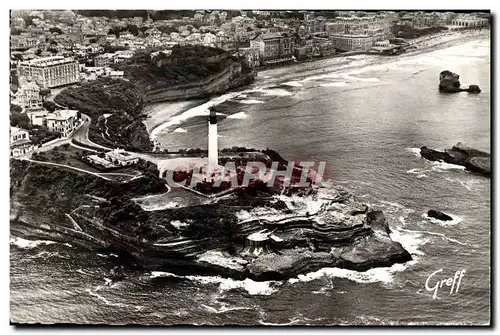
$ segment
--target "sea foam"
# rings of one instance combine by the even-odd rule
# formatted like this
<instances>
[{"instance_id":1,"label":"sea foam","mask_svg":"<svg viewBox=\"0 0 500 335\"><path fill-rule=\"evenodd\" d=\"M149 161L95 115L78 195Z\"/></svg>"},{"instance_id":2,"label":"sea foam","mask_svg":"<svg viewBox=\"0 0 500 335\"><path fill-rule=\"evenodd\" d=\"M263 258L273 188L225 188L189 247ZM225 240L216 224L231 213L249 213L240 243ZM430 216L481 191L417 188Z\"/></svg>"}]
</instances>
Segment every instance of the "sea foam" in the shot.
<instances>
[{"instance_id":1,"label":"sea foam","mask_svg":"<svg viewBox=\"0 0 500 335\"><path fill-rule=\"evenodd\" d=\"M229 278L224 278L217 276L196 276L192 275L182 276L171 273L158 271L152 271L150 278L165 277L183 278L205 284L219 284L219 289L222 291L226 291L239 288L246 290L251 295L270 295L278 290L275 288L283 283L276 281L271 281L257 282L250 279L240 280L236 280Z\"/></svg>"},{"instance_id":2,"label":"sea foam","mask_svg":"<svg viewBox=\"0 0 500 335\"><path fill-rule=\"evenodd\" d=\"M248 115L244 112L238 112L240 113L236 113L228 116L227 118L230 119L247 119L248 117Z\"/></svg>"}]
</instances>

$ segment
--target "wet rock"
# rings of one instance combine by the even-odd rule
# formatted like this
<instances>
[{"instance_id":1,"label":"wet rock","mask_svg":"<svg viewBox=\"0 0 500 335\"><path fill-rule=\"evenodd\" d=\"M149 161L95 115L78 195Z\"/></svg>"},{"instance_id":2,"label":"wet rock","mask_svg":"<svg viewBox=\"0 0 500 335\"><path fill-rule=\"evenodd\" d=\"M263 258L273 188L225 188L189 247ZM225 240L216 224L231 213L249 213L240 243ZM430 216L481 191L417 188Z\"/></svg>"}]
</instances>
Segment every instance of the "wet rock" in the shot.
<instances>
[{"instance_id":1,"label":"wet rock","mask_svg":"<svg viewBox=\"0 0 500 335\"><path fill-rule=\"evenodd\" d=\"M423 158L434 161L442 161L451 164L460 165L464 166L468 170L482 175L488 177L491 175L490 154L486 152L469 147L460 142L455 145L455 146L442 152L425 147L421 147L420 153Z\"/></svg>"},{"instance_id":2,"label":"wet rock","mask_svg":"<svg viewBox=\"0 0 500 335\"><path fill-rule=\"evenodd\" d=\"M390 234L391 232L390 228L386 219L382 211L371 211L366 214L366 221L369 226L375 231L381 231Z\"/></svg>"},{"instance_id":3,"label":"wet rock","mask_svg":"<svg viewBox=\"0 0 500 335\"><path fill-rule=\"evenodd\" d=\"M442 221L450 221L454 219L450 216L440 211L431 209L432 210L429 210L427 214L429 218L430 217L435 218Z\"/></svg>"},{"instance_id":4,"label":"wet rock","mask_svg":"<svg viewBox=\"0 0 500 335\"><path fill-rule=\"evenodd\" d=\"M470 93L480 93L481 91L479 87L480 86L474 85L470 85L468 89L466 90Z\"/></svg>"}]
</instances>

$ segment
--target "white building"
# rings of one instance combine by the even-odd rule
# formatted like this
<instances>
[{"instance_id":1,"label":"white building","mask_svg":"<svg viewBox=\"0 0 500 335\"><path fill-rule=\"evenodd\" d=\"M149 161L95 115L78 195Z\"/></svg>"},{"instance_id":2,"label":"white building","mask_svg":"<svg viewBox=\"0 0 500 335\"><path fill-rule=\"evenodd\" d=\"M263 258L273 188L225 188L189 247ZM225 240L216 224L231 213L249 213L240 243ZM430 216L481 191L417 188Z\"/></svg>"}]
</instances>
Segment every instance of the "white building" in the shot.
<instances>
[{"instance_id":1,"label":"white building","mask_svg":"<svg viewBox=\"0 0 500 335\"><path fill-rule=\"evenodd\" d=\"M129 153L122 149L115 149L111 151L110 151L105 154L105 159L111 162L115 165L128 166L136 164L139 162L139 159L130 155Z\"/></svg>"},{"instance_id":2,"label":"white building","mask_svg":"<svg viewBox=\"0 0 500 335\"><path fill-rule=\"evenodd\" d=\"M79 82L79 75L78 62L70 58L66 58L62 56L52 56L54 57L49 57L34 59L33 60L20 62L18 66L18 77L24 76L28 78L32 78L42 88L51 88Z\"/></svg>"},{"instance_id":3,"label":"white building","mask_svg":"<svg viewBox=\"0 0 500 335\"><path fill-rule=\"evenodd\" d=\"M23 129L10 126L10 140L11 156L17 157L25 154L34 149L34 147L30 140L28 131Z\"/></svg>"},{"instance_id":4,"label":"white building","mask_svg":"<svg viewBox=\"0 0 500 335\"><path fill-rule=\"evenodd\" d=\"M52 113L49 113L46 117L47 128L51 131L60 133L63 137L67 137L72 134L77 125L77 119L78 111L74 110L59 110Z\"/></svg>"},{"instance_id":5,"label":"white building","mask_svg":"<svg viewBox=\"0 0 500 335\"><path fill-rule=\"evenodd\" d=\"M46 116L50 113L46 110L44 109L36 111L28 112L27 113L27 114L29 118L32 125L36 125L45 126L46 122Z\"/></svg>"}]
</instances>

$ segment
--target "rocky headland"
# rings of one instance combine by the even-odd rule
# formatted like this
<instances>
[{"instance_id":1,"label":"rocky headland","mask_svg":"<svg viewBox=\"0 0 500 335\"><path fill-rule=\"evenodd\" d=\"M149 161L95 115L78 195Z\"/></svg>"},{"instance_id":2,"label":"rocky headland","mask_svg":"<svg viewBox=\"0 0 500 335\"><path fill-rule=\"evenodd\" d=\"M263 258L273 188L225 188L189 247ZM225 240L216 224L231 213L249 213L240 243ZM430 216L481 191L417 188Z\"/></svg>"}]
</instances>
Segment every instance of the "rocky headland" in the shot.
<instances>
[{"instance_id":1,"label":"rocky headland","mask_svg":"<svg viewBox=\"0 0 500 335\"><path fill-rule=\"evenodd\" d=\"M425 146L420 149L421 156L429 160L436 161L442 161L450 164L454 164L463 166L468 170L482 175L488 177L491 175L490 154L486 152L471 148L459 142L451 149L447 149L443 152L428 148Z\"/></svg>"},{"instance_id":2,"label":"rocky headland","mask_svg":"<svg viewBox=\"0 0 500 335\"><path fill-rule=\"evenodd\" d=\"M144 210L138 200L146 195L166 193L167 188L151 166L142 179L127 183L103 180L96 176L27 161L11 160L11 235L30 239L49 239L68 243L95 250L112 250L127 259L126 264L134 263L144 269L166 271L178 274L218 275L240 279L249 278L257 281L286 279L325 267L338 267L362 271L409 261L413 258L399 243L392 240L387 220L381 212L356 201L353 195L341 189L320 188L287 196L249 188L240 189L231 196L206 204L159 210Z\"/></svg>"},{"instance_id":3,"label":"rocky headland","mask_svg":"<svg viewBox=\"0 0 500 335\"><path fill-rule=\"evenodd\" d=\"M457 74L447 70L440 72L439 79L439 91L446 93L452 93L463 92L463 91L471 93L480 93L481 91L478 85L471 85L467 88L462 88L459 80L460 76Z\"/></svg>"}]
</instances>

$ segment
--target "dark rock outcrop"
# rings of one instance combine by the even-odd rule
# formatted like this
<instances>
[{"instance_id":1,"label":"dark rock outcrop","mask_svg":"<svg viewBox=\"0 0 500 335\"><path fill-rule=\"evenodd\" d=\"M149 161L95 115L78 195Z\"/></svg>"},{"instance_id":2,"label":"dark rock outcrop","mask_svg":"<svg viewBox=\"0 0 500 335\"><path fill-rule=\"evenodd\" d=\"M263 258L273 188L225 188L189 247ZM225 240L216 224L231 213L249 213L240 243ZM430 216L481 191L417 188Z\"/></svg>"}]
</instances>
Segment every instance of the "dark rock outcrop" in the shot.
<instances>
[{"instance_id":1,"label":"dark rock outcrop","mask_svg":"<svg viewBox=\"0 0 500 335\"><path fill-rule=\"evenodd\" d=\"M439 92L453 93L460 92L460 86L459 75L447 70L440 72L439 79Z\"/></svg>"},{"instance_id":2,"label":"dark rock outcrop","mask_svg":"<svg viewBox=\"0 0 500 335\"><path fill-rule=\"evenodd\" d=\"M490 154L486 152L471 148L459 142L449 150L448 149L443 152L431 149L425 146L420 149L421 156L429 160L436 161L442 161L451 164L462 165L468 170L488 177L491 175Z\"/></svg>"},{"instance_id":3,"label":"dark rock outcrop","mask_svg":"<svg viewBox=\"0 0 500 335\"><path fill-rule=\"evenodd\" d=\"M440 72L439 79L439 91L446 93L454 93L461 92L465 91L471 93L477 93L481 92L479 86L475 85L471 85L467 88L461 88L461 85L459 79L460 76L457 74L447 70Z\"/></svg>"},{"instance_id":4,"label":"dark rock outcrop","mask_svg":"<svg viewBox=\"0 0 500 335\"><path fill-rule=\"evenodd\" d=\"M450 221L454 219L450 216L440 211L431 209L431 210L428 211L427 215L428 217L432 217L442 221Z\"/></svg>"},{"instance_id":5,"label":"dark rock outcrop","mask_svg":"<svg viewBox=\"0 0 500 335\"><path fill-rule=\"evenodd\" d=\"M470 85L467 91L471 93L480 93L481 91L478 85Z\"/></svg>"}]
</instances>

